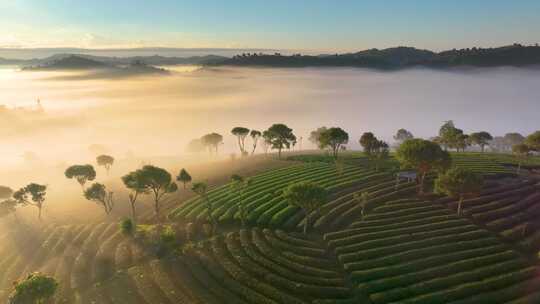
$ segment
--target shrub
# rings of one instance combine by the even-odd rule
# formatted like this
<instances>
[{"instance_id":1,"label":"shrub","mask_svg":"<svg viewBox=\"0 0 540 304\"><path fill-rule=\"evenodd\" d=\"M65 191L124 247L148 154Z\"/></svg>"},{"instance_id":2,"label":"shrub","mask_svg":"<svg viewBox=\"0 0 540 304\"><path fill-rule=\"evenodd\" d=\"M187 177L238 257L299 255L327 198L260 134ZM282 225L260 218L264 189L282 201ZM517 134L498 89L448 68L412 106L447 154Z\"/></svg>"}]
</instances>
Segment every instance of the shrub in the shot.
<instances>
[{"instance_id":1,"label":"shrub","mask_svg":"<svg viewBox=\"0 0 540 304\"><path fill-rule=\"evenodd\" d=\"M120 228L122 232L123 233L127 235L133 235L133 234L135 227L132 220L128 218L129 219L125 219L120 222Z\"/></svg>"},{"instance_id":2,"label":"shrub","mask_svg":"<svg viewBox=\"0 0 540 304\"><path fill-rule=\"evenodd\" d=\"M24 304L43 303L54 295L58 287L58 283L54 278L43 275L39 273L32 273L25 279L19 282L15 282L13 293L9 300L9 304Z\"/></svg>"}]
</instances>

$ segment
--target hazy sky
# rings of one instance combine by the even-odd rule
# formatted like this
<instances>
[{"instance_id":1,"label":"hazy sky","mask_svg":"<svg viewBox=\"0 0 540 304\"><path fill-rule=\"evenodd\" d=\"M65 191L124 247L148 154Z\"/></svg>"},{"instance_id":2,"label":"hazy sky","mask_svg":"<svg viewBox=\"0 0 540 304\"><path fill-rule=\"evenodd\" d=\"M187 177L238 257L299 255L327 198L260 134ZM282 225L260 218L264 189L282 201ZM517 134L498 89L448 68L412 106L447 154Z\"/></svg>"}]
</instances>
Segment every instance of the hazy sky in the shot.
<instances>
[{"instance_id":1,"label":"hazy sky","mask_svg":"<svg viewBox=\"0 0 540 304\"><path fill-rule=\"evenodd\" d=\"M517 42L528 44L539 42L540 24L540 1L534 0L509 1L495 0L419 0L415 1L307 0L238 0L234 1L202 0L157 0L153 1L137 0L0 0L0 47L86 47L95 48L157 46L178 47L200 47L269 48L332 51L341 51L402 45L407 45L436 50L476 46L498 46Z\"/></svg>"}]
</instances>

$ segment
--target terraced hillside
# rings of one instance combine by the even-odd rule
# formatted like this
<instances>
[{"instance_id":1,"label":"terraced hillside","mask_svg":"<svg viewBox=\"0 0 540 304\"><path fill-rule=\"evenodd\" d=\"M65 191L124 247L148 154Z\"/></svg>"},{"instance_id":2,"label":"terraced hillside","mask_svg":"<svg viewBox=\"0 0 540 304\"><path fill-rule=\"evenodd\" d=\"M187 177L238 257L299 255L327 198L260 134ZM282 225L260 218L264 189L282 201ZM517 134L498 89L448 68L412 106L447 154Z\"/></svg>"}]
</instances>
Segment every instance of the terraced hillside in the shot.
<instances>
[{"instance_id":1,"label":"terraced hillside","mask_svg":"<svg viewBox=\"0 0 540 304\"><path fill-rule=\"evenodd\" d=\"M503 243L492 233L475 225L467 219L459 217L449 210L436 203L405 199L392 201L374 209L372 213L352 224L350 228L327 234L323 237L335 251L339 261L350 275L352 281L360 293L368 295L371 303L503 303L519 298L539 289L538 267L509 246Z\"/></svg>"},{"instance_id":2,"label":"terraced hillside","mask_svg":"<svg viewBox=\"0 0 540 304\"><path fill-rule=\"evenodd\" d=\"M484 190L480 196L472 199L465 200L462 206L464 215L469 217L475 222L498 234L505 239L515 243L524 249L536 252L540 251L540 224L538 220L540 216L540 180L536 179L528 179L515 182L503 181L496 183ZM457 209L457 202L451 199L446 198L438 201L445 204L452 209Z\"/></svg>"},{"instance_id":3,"label":"terraced hillside","mask_svg":"<svg viewBox=\"0 0 540 304\"><path fill-rule=\"evenodd\" d=\"M12 222L0 230L0 275L0 304L5 301L13 281L33 271L40 271L53 276L61 283L53 303L155 304L192 303L307 303L319 304L380 303L540 303L540 270L536 254L540 248L539 224L540 180L533 176L498 175L491 162L477 166L474 162L466 161L457 165L474 166L489 177L480 196L463 201L463 215L457 216L455 199L436 196L416 197L416 182L402 182L396 187L394 171L388 169L377 172L362 164L346 163L340 173L334 163L316 161L263 172L253 177L253 183L242 196L227 185L210 190L210 197L221 225L219 233L211 238L198 230L192 242L187 242L185 224L189 222L204 223L207 219L206 209L199 199L192 199L172 211L165 226L173 230L174 246L163 253L159 243L149 242L155 235L160 243L164 237L154 225L140 225L135 236L124 235L116 222L79 225L42 224L35 229ZM327 188L331 195L319 214L314 215L313 227L307 236L300 233L305 216L299 209L289 206L282 196L282 190L291 183L306 180L317 182ZM238 208L239 202L245 202L249 210L249 227L240 227ZM365 207L355 198L354 193L370 193Z\"/></svg>"}]
</instances>

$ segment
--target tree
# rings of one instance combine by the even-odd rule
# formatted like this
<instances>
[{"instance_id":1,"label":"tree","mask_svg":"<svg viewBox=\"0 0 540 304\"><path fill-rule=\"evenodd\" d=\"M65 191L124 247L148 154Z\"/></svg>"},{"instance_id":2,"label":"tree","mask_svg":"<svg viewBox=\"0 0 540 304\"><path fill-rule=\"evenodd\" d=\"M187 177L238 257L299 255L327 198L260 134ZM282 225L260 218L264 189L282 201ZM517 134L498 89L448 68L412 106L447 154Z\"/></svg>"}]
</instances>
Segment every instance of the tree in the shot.
<instances>
[{"instance_id":1,"label":"tree","mask_svg":"<svg viewBox=\"0 0 540 304\"><path fill-rule=\"evenodd\" d=\"M504 141L506 142L507 148L506 147L507 150L514 146L514 145L523 143L525 141L525 137L519 133L515 132L511 132L504 135Z\"/></svg>"},{"instance_id":2,"label":"tree","mask_svg":"<svg viewBox=\"0 0 540 304\"><path fill-rule=\"evenodd\" d=\"M262 134L260 131L256 130L251 130L250 135L252 139L253 143L253 148L251 153L252 155L254 154L257 147L258 141Z\"/></svg>"},{"instance_id":3,"label":"tree","mask_svg":"<svg viewBox=\"0 0 540 304\"><path fill-rule=\"evenodd\" d=\"M310 224L312 213L320 214L320 209L327 198L328 193L325 188L312 182L304 181L305 182L300 182L289 185L285 190L283 194L284 198L293 206L296 206L302 209L305 215L304 226L303 231L306 235Z\"/></svg>"},{"instance_id":4,"label":"tree","mask_svg":"<svg viewBox=\"0 0 540 304\"><path fill-rule=\"evenodd\" d=\"M403 168L415 168L419 174L419 194L424 194L424 183L427 173L433 170L444 171L451 165L451 159L449 153L445 151L443 151L439 145L433 142L421 139L413 139L404 141L396 151L396 157Z\"/></svg>"},{"instance_id":5,"label":"tree","mask_svg":"<svg viewBox=\"0 0 540 304\"><path fill-rule=\"evenodd\" d=\"M361 216L364 217L366 212L367 206L369 202L370 196L369 192L365 191L361 192L362 193L356 192L353 195L353 197L354 201L358 203L361 207Z\"/></svg>"},{"instance_id":6,"label":"tree","mask_svg":"<svg viewBox=\"0 0 540 304\"><path fill-rule=\"evenodd\" d=\"M97 163L99 166L103 166L106 170L108 175L110 169L114 162L114 158L112 156L108 155L101 155L96 158Z\"/></svg>"},{"instance_id":7,"label":"tree","mask_svg":"<svg viewBox=\"0 0 540 304\"><path fill-rule=\"evenodd\" d=\"M451 142L451 147L456 149L457 153L458 152L460 151L465 152L466 148L471 145L471 143L470 136L462 133L463 132L459 129L455 129L458 130L458 134L457 132Z\"/></svg>"},{"instance_id":8,"label":"tree","mask_svg":"<svg viewBox=\"0 0 540 304\"><path fill-rule=\"evenodd\" d=\"M11 197L13 193L13 190L9 187L0 185L0 199L7 199Z\"/></svg>"},{"instance_id":9,"label":"tree","mask_svg":"<svg viewBox=\"0 0 540 304\"><path fill-rule=\"evenodd\" d=\"M97 203L102 205L106 214L108 215L112 212L113 206L114 208L113 192L107 191L106 186L100 183L94 183L88 188L84 191L84 197L88 200L93 201Z\"/></svg>"},{"instance_id":10,"label":"tree","mask_svg":"<svg viewBox=\"0 0 540 304\"><path fill-rule=\"evenodd\" d=\"M172 180L171 174L164 169L155 166L149 165L145 165L140 171L142 183L149 193L153 194L154 204L154 210L157 222L161 222L160 213L161 206L160 204L163 197L168 194L176 192L178 188L177 184L174 182Z\"/></svg>"},{"instance_id":11,"label":"tree","mask_svg":"<svg viewBox=\"0 0 540 304\"><path fill-rule=\"evenodd\" d=\"M19 206L19 202L14 199L6 199L8 200L0 201L0 219L7 216L11 214L13 214L15 218L17 218L16 213L16 208L18 204Z\"/></svg>"},{"instance_id":12,"label":"tree","mask_svg":"<svg viewBox=\"0 0 540 304\"><path fill-rule=\"evenodd\" d=\"M239 201L238 208L239 206L239 214L241 221L242 226L246 228L247 220L247 212L244 199L245 194L252 182L252 178L245 178L237 174L233 174L230 178L231 182L230 186L233 193L236 193Z\"/></svg>"},{"instance_id":13,"label":"tree","mask_svg":"<svg viewBox=\"0 0 540 304\"><path fill-rule=\"evenodd\" d=\"M337 127L333 127L324 131L320 134L319 141L321 148L330 147L333 156L336 160L338 157L338 153L342 146L348 143L349 137L348 133L342 129Z\"/></svg>"},{"instance_id":14,"label":"tree","mask_svg":"<svg viewBox=\"0 0 540 304\"><path fill-rule=\"evenodd\" d=\"M198 153L202 152L205 148L205 144L202 141L202 139L192 139L188 144L186 148L186 151L190 153Z\"/></svg>"},{"instance_id":15,"label":"tree","mask_svg":"<svg viewBox=\"0 0 540 304\"><path fill-rule=\"evenodd\" d=\"M522 162L526 160L530 153L530 148L527 144L521 143L522 144L517 144L512 147L512 151L518 160L517 174L519 174L521 168Z\"/></svg>"},{"instance_id":16,"label":"tree","mask_svg":"<svg viewBox=\"0 0 540 304\"><path fill-rule=\"evenodd\" d=\"M192 191L198 195L204 204L206 208L208 218L212 227L212 234L213 236L216 232L218 223L213 214L214 211L212 202L211 202L207 192L208 188L207 184L203 182L197 182L192 185Z\"/></svg>"},{"instance_id":17,"label":"tree","mask_svg":"<svg viewBox=\"0 0 540 304\"><path fill-rule=\"evenodd\" d=\"M525 144L528 145L530 150L540 152L540 130L539 130L527 136L525 140Z\"/></svg>"},{"instance_id":18,"label":"tree","mask_svg":"<svg viewBox=\"0 0 540 304\"><path fill-rule=\"evenodd\" d=\"M184 190L185 188L186 190L186 184L191 182L192 181L192 177L191 176L187 171L186 169L182 168L179 174L176 178L176 180L183 183Z\"/></svg>"},{"instance_id":19,"label":"tree","mask_svg":"<svg viewBox=\"0 0 540 304\"><path fill-rule=\"evenodd\" d=\"M223 136L217 133L211 133L206 135L205 135L201 138L201 142L202 142L204 146L208 148L211 153L212 149L217 155L219 145L223 143Z\"/></svg>"},{"instance_id":20,"label":"tree","mask_svg":"<svg viewBox=\"0 0 540 304\"><path fill-rule=\"evenodd\" d=\"M414 137L412 133L405 129L402 128L397 131L396 135L393 136L394 140L395 140L400 144L406 140L411 139L415 138Z\"/></svg>"},{"instance_id":21,"label":"tree","mask_svg":"<svg viewBox=\"0 0 540 304\"><path fill-rule=\"evenodd\" d=\"M378 140L374 135L372 132L364 132L359 141L360 145L362 146L364 151L366 155L370 156L373 150L376 146L378 142Z\"/></svg>"},{"instance_id":22,"label":"tree","mask_svg":"<svg viewBox=\"0 0 540 304\"><path fill-rule=\"evenodd\" d=\"M83 189L86 182L91 181L93 181L96 177L96 172L93 166L88 164L86 165L74 165L67 168L65 172L65 176L69 179L75 178L79 183Z\"/></svg>"},{"instance_id":23,"label":"tree","mask_svg":"<svg viewBox=\"0 0 540 304\"><path fill-rule=\"evenodd\" d=\"M371 152L370 157L371 157L375 164L375 171L379 171L380 164L389 158L389 147L387 143L381 140L377 140Z\"/></svg>"},{"instance_id":24,"label":"tree","mask_svg":"<svg viewBox=\"0 0 540 304\"><path fill-rule=\"evenodd\" d=\"M246 151L245 150L245 139L249 134L250 130L248 128L242 127L236 127L232 129L231 132L233 135L237 136L238 142L239 147L241 155L245 155Z\"/></svg>"},{"instance_id":25,"label":"tree","mask_svg":"<svg viewBox=\"0 0 540 304\"><path fill-rule=\"evenodd\" d=\"M296 138L292 132L293 130L288 127L284 124L274 124L266 131L268 131L267 135L269 136L269 140L271 145L273 149L278 149L278 158L281 159L281 152L283 148L290 148L291 142L296 141Z\"/></svg>"},{"instance_id":26,"label":"tree","mask_svg":"<svg viewBox=\"0 0 540 304\"><path fill-rule=\"evenodd\" d=\"M463 200L468 197L473 197L479 195L483 185L483 179L482 175L468 169L457 167L455 167L438 176L438 177L435 181L435 189L437 193L445 194L451 197L455 197L459 198L457 214L461 215Z\"/></svg>"},{"instance_id":27,"label":"tree","mask_svg":"<svg viewBox=\"0 0 540 304\"><path fill-rule=\"evenodd\" d=\"M262 136L263 140L262 145L263 143L263 148L266 156L267 153L268 155L268 150L272 145L272 137L269 131L267 130L265 131L263 131Z\"/></svg>"},{"instance_id":28,"label":"tree","mask_svg":"<svg viewBox=\"0 0 540 304\"><path fill-rule=\"evenodd\" d=\"M489 145L489 142L494 139L493 138L490 133L483 131L479 132L477 132L470 134L470 139L471 143L480 146L482 152L484 152L485 145Z\"/></svg>"},{"instance_id":29,"label":"tree","mask_svg":"<svg viewBox=\"0 0 540 304\"><path fill-rule=\"evenodd\" d=\"M31 183L26 186L20 189L13 194L13 198L20 204L25 205L30 205L35 206L38 210L38 219L41 220L42 209L44 204L47 187L46 185L42 185L35 183Z\"/></svg>"},{"instance_id":30,"label":"tree","mask_svg":"<svg viewBox=\"0 0 540 304\"><path fill-rule=\"evenodd\" d=\"M315 145L320 149L324 149L322 148L320 140L321 134L327 131L327 127L323 127L320 127L313 131L312 130L308 139L311 142Z\"/></svg>"},{"instance_id":31,"label":"tree","mask_svg":"<svg viewBox=\"0 0 540 304\"><path fill-rule=\"evenodd\" d=\"M439 141L437 142L443 146L445 150L452 145L458 132L452 120L448 120L450 121L445 121L443 125L440 127L439 132L439 137L438 135Z\"/></svg>"},{"instance_id":32,"label":"tree","mask_svg":"<svg viewBox=\"0 0 540 304\"><path fill-rule=\"evenodd\" d=\"M48 303L48 300L53 297L58 287L58 282L53 278L36 272L29 275L23 280L14 283L14 289L9 299L9 304L41 304Z\"/></svg>"},{"instance_id":33,"label":"tree","mask_svg":"<svg viewBox=\"0 0 540 304\"><path fill-rule=\"evenodd\" d=\"M136 203L139 195L144 194L148 194L148 190L147 188L140 169L139 170L133 171L123 176L122 180L125 186L131 191L128 196L130 204L133 224L134 222L135 224L137 219L136 214Z\"/></svg>"}]
</instances>

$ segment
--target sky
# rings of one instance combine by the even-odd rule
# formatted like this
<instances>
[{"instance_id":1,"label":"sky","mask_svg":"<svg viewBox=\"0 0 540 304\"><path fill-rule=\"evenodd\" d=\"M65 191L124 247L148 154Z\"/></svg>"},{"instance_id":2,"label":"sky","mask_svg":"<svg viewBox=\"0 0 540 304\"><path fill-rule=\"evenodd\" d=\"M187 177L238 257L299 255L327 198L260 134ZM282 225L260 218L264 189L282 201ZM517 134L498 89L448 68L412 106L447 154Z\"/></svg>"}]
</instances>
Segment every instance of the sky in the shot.
<instances>
[{"instance_id":1,"label":"sky","mask_svg":"<svg viewBox=\"0 0 540 304\"><path fill-rule=\"evenodd\" d=\"M478 46L485 47L506 45L514 43L533 44L540 41L540 0L503 1L499 0L419 0L415 1L319 0L238 0L234 1L202 0L114 0L0 0L0 48L67 47L98 48L165 47L190 48L265 48L306 51L347 51L404 45L435 50Z\"/></svg>"}]
</instances>

